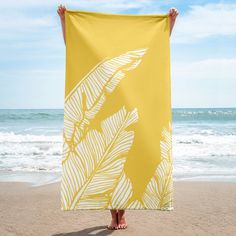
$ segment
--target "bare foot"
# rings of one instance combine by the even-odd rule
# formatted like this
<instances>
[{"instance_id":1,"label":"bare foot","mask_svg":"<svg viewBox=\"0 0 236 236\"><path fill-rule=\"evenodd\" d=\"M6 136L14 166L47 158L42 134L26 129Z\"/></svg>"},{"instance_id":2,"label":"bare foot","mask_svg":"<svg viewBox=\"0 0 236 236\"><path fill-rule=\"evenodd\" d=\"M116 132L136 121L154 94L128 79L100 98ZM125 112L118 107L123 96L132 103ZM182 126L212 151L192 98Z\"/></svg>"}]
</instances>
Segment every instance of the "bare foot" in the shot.
<instances>
[{"instance_id":1,"label":"bare foot","mask_svg":"<svg viewBox=\"0 0 236 236\"><path fill-rule=\"evenodd\" d=\"M112 219L110 225L107 225L107 228L111 230L116 229L114 230L118 229L118 212L117 211L113 211L112 209L111 213L112 215Z\"/></svg>"},{"instance_id":2,"label":"bare foot","mask_svg":"<svg viewBox=\"0 0 236 236\"><path fill-rule=\"evenodd\" d=\"M118 210L118 229L126 229L128 225L126 222L125 213L125 211L123 210Z\"/></svg>"}]
</instances>

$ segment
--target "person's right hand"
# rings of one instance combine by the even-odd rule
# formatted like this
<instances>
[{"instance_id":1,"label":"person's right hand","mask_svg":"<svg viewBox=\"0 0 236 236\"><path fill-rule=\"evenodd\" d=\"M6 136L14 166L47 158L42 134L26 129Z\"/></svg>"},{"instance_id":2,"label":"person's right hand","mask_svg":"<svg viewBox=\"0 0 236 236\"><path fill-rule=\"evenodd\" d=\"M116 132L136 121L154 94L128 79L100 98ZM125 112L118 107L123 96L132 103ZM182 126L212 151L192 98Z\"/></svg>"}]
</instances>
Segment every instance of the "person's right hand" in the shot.
<instances>
[{"instance_id":1,"label":"person's right hand","mask_svg":"<svg viewBox=\"0 0 236 236\"><path fill-rule=\"evenodd\" d=\"M62 21L65 21L65 15L66 7L61 5L61 3L58 7L58 8L57 12L60 17Z\"/></svg>"}]
</instances>

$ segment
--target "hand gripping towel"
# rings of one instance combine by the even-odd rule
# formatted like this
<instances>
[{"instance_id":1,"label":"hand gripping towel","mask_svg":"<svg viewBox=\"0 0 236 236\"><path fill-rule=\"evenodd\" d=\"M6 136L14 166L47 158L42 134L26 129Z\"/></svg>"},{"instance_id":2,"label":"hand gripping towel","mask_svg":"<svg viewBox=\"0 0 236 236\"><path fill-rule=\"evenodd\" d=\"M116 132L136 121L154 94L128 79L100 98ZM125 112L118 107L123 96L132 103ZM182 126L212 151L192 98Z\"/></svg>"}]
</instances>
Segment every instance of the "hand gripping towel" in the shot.
<instances>
[{"instance_id":1,"label":"hand gripping towel","mask_svg":"<svg viewBox=\"0 0 236 236\"><path fill-rule=\"evenodd\" d=\"M66 36L65 87L63 141L61 192L61 210L98 209L142 209L173 210L172 154L172 123L171 100L170 61L170 20L168 14L122 14L95 12L80 10L66 10L65 15Z\"/></svg>"}]
</instances>

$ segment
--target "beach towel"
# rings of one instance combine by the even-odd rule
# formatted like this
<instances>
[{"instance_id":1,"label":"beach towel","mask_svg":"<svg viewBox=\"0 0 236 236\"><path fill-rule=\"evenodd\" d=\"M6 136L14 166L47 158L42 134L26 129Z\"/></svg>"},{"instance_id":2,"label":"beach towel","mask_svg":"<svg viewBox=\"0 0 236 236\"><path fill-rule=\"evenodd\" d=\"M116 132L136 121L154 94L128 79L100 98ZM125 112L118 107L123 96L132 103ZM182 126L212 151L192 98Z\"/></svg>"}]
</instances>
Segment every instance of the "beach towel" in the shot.
<instances>
[{"instance_id":1,"label":"beach towel","mask_svg":"<svg viewBox=\"0 0 236 236\"><path fill-rule=\"evenodd\" d=\"M172 154L172 127L170 65L170 27L168 14L125 14L96 12L81 10L66 10L65 15L66 37L65 86L63 141L61 191L61 210L98 209L142 209L173 210Z\"/></svg>"}]
</instances>

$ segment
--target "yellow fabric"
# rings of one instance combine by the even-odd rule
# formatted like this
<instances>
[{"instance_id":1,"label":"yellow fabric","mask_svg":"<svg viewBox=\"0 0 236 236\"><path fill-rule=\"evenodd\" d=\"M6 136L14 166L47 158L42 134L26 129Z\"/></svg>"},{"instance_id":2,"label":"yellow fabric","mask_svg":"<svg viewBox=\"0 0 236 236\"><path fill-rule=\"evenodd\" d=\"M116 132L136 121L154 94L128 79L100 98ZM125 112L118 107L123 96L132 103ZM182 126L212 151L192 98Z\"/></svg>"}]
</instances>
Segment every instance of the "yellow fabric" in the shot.
<instances>
[{"instance_id":1,"label":"yellow fabric","mask_svg":"<svg viewBox=\"0 0 236 236\"><path fill-rule=\"evenodd\" d=\"M65 14L66 26L66 73L63 136L64 140L62 161L61 210L92 209L148 209L173 210L172 154L172 129L170 67L170 45L169 36L170 30L168 14L137 15L133 14L112 14L79 10L67 10Z\"/></svg>"}]
</instances>

